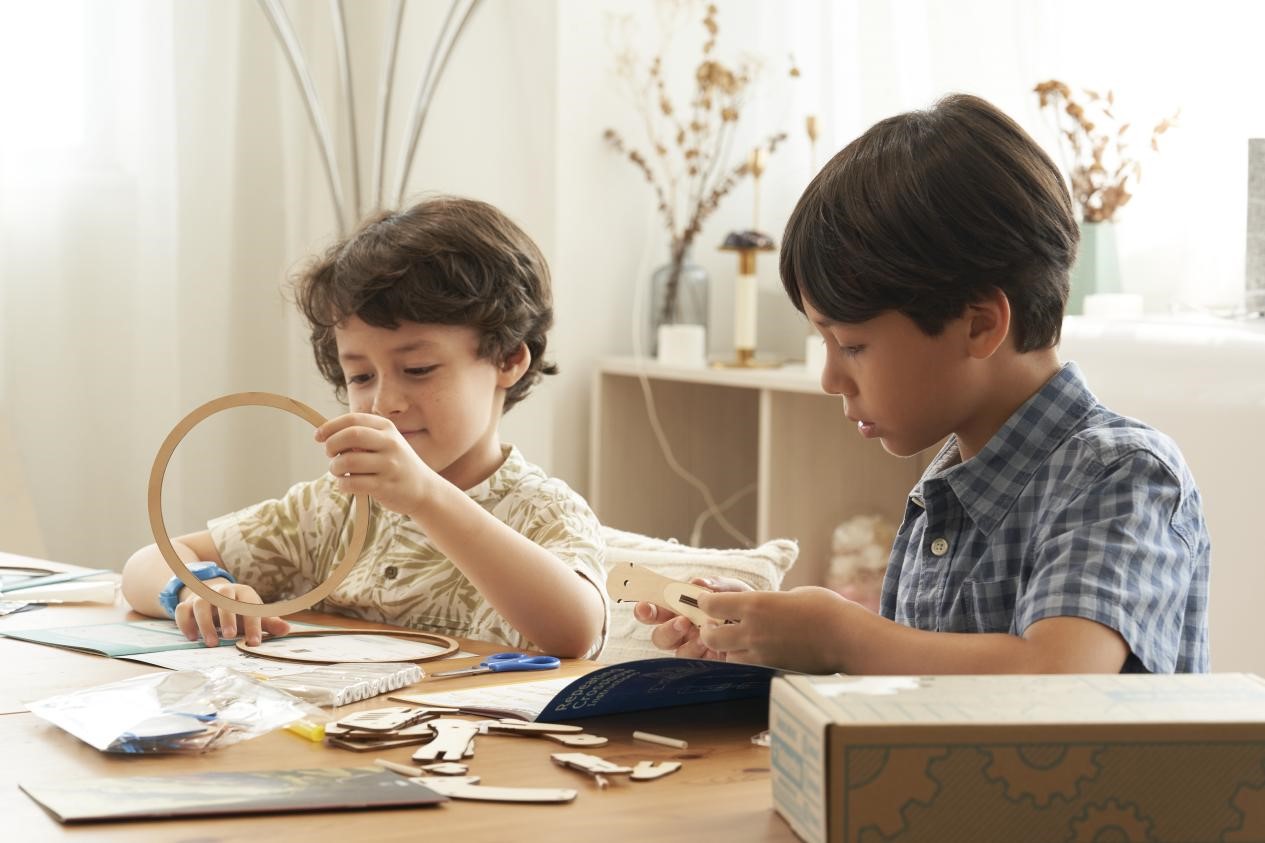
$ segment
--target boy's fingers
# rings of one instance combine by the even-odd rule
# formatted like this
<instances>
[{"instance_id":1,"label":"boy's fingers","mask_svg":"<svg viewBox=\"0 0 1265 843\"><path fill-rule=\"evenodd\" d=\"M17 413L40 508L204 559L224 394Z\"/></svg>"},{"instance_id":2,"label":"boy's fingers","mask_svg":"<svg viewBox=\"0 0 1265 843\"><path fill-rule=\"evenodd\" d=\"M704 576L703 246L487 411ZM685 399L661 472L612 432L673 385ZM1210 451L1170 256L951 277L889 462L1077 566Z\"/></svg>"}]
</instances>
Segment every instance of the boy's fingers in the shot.
<instances>
[{"instance_id":1,"label":"boy's fingers","mask_svg":"<svg viewBox=\"0 0 1265 843\"><path fill-rule=\"evenodd\" d=\"M212 604L200 597L191 601L193 615L196 620L197 627L207 646L212 647L218 646L219 641L218 634L216 630Z\"/></svg>"},{"instance_id":2,"label":"boy's fingers","mask_svg":"<svg viewBox=\"0 0 1265 843\"><path fill-rule=\"evenodd\" d=\"M180 632L189 640L196 640L198 636L196 620L193 615L192 608L187 601L177 605L174 616L174 619Z\"/></svg>"},{"instance_id":3,"label":"boy's fingers","mask_svg":"<svg viewBox=\"0 0 1265 843\"><path fill-rule=\"evenodd\" d=\"M689 641L696 639L696 629L687 619L678 617L671 621L660 624L654 628L651 634L651 642L659 649L671 651L676 650Z\"/></svg>"},{"instance_id":4,"label":"boy's fingers","mask_svg":"<svg viewBox=\"0 0 1265 843\"><path fill-rule=\"evenodd\" d=\"M727 657L732 652L747 649L743 624L704 625L699 634L699 641L709 648L726 653Z\"/></svg>"},{"instance_id":5,"label":"boy's fingers","mask_svg":"<svg viewBox=\"0 0 1265 843\"><path fill-rule=\"evenodd\" d=\"M652 603L642 601L636 603L633 611L635 619L645 624L659 624L667 622L676 616L673 612L662 608Z\"/></svg>"},{"instance_id":6,"label":"boy's fingers","mask_svg":"<svg viewBox=\"0 0 1265 843\"><path fill-rule=\"evenodd\" d=\"M734 592L730 591L718 591L712 593L699 595L697 599L699 609L711 617L720 620L741 620L748 605L749 596L753 593L749 591Z\"/></svg>"},{"instance_id":7,"label":"boy's fingers","mask_svg":"<svg viewBox=\"0 0 1265 843\"><path fill-rule=\"evenodd\" d=\"M245 621L244 634L244 640L248 646L256 646L260 644L262 640L262 619L254 616L244 616Z\"/></svg>"},{"instance_id":8,"label":"boy's fingers","mask_svg":"<svg viewBox=\"0 0 1265 843\"><path fill-rule=\"evenodd\" d=\"M285 635L290 631L291 627L289 623L280 617L262 618L262 627L263 631L275 636L281 636Z\"/></svg>"},{"instance_id":9,"label":"boy's fingers","mask_svg":"<svg viewBox=\"0 0 1265 843\"><path fill-rule=\"evenodd\" d=\"M237 633L237 618L234 613L224 610L219 610L220 628L220 633L223 638L228 639L232 639L236 637Z\"/></svg>"}]
</instances>

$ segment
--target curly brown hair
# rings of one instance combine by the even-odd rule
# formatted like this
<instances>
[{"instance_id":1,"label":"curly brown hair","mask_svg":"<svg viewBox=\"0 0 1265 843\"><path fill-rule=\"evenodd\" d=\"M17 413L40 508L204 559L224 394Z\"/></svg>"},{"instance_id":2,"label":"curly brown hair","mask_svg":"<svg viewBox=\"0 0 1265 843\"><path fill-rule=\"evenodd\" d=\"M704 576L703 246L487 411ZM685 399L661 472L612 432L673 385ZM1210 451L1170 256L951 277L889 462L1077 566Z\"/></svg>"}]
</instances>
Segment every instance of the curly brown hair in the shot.
<instances>
[{"instance_id":1,"label":"curly brown hair","mask_svg":"<svg viewBox=\"0 0 1265 843\"><path fill-rule=\"evenodd\" d=\"M312 260L292 282L296 302L311 327L310 337L319 371L334 387L339 401L346 402L346 384L335 340L335 327L353 315L376 327L395 329L403 322L469 326L479 333L478 356L500 365L524 343L532 359L522 378L506 391L504 411L524 399L541 377L558 373L557 366L545 360L547 333L554 320L548 267L537 245L509 218L490 204L460 197L437 196L399 212L381 211L365 219L356 231Z\"/></svg>"},{"instance_id":2,"label":"curly brown hair","mask_svg":"<svg viewBox=\"0 0 1265 843\"><path fill-rule=\"evenodd\" d=\"M1001 289L1010 301L1015 344L1020 353L1057 345L1068 291L1068 274L1078 248L1079 233L1066 183L1051 159L1017 123L984 99L960 94L943 98L930 110L909 112L880 121L836 155L811 182L787 222L780 259L781 278L789 298L802 313L804 298L828 318L845 323L863 322L891 309L907 315L928 335L938 335L945 325L994 289Z\"/></svg>"}]
</instances>

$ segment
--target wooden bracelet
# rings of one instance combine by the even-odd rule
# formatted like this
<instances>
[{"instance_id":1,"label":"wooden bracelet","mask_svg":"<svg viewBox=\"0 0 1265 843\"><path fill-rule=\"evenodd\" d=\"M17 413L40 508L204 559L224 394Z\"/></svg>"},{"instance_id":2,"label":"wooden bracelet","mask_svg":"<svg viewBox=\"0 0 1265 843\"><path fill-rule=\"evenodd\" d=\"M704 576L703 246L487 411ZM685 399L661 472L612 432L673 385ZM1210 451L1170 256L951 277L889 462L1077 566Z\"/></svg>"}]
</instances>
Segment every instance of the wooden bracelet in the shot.
<instances>
[{"instance_id":1,"label":"wooden bracelet","mask_svg":"<svg viewBox=\"0 0 1265 843\"><path fill-rule=\"evenodd\" d=\"M331 572L327 579L307 593L291 599L261 604L238 601L217 592L193 575L174 549L164 523L162 512L162 492L164 476L174 450L193 427L210 416L226 409L244 406L261 406L284 410L306 420L318 428L327 420L312 408L291 398L267 392L245 392L226 395L203 404L184 417L167 436L156 455L151 472L148 490L148 504L150 524L158 549L174 574L192 591L220 609L240 615L259 617L285 616L305 610L326 597L345 579L360 557L367 536L369 508L367 495L361 494L354 495L354 521L346 555Z\"/></svg>"}]
</instances>

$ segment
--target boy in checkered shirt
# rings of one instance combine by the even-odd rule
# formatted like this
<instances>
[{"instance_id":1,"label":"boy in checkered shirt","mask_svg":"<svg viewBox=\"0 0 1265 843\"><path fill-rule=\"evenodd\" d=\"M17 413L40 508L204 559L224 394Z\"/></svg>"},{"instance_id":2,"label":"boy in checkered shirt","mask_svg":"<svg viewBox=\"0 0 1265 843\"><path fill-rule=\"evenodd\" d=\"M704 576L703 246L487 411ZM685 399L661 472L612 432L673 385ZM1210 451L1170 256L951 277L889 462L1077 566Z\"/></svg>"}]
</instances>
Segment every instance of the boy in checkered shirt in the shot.
<instances>
[{"instance_id":1,"label":"boy in checkered shirt","mask_svg":"<svg viewBox=\"0 0 1265 843\"><path fill-rule=\"evenodd\" d=\"M886 572L879 616L827 589L810 587L781 592L746 592L738 583L706 582L721 593L700 596L699 606L711 616L739 622L699 629L649 604L638 604L638 619L655 624L654 643L684 656L726 658L816 672L903 674L945 673L1188 672L1209 670L1207 619L1210 545L1198 491L1178 447L1167 436L1099 404L1074 363L1061 363L1056 349L1079 235L1066 185L1052 161L1018 125L988 102L955 94L926 111L909 112L878 123L832 159L809 185L787 224L780 271L787 294L825 339L829 355L821 376L824 391L843 397L843 412L863 437L877 439L893 455L909 457L948 438L910 495Z\"/></svg>"}]
</instances>

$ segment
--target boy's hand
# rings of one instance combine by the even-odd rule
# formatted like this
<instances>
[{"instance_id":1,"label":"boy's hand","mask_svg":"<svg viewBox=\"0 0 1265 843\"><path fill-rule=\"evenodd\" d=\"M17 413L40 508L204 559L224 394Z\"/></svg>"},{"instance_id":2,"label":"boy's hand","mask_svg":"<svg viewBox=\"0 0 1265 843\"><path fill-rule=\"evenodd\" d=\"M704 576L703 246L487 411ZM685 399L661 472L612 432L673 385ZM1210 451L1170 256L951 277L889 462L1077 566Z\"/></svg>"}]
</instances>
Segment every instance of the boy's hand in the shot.
<instances>
[{"instance_id":1,"label":"boy's hand","mask_svg":"<svg viewBox=\"0 0 1265 843\"><path fill-rule=\"evenodd\" d=\"M348 413L330 420L316 430L315 441L324 444L326 453L331 459L329 472L336 477L339 490L348 494L367 494L383 506L395 512L411 516L418 510L438 476L422 459L389 419L368 413Z\"/></svg>"},{"instance_id":2,"label":"boy's hand","mask_svg":"<svg viewBox=\"0 0 1265 843\"><path fill-rule=\"evenodd\" d=\"M262 639L262 631L275 635L283 635L291 629L289 623L278 617L263 618L246 616L237 616L221 609L186 588L187 595L176 607L174 619L181 632L190 640L197 640L200 635L210 647L218 646L220 639L231 639L236 637L239 628L243 630L246 643L251 646L258 645ZM217 593L241 602L258 604L263 602L253 588L247 585L227 582L221 579L206 582Z\"/></svg>"},{"instance_id":3,"label":"boy's hand","mask_svg":"<svg viewBox=\"0 0 1265 843\"><path fill-rule=\"evenodd\" d=\"M726 660L766 665L819 674L838 672L840 643L847 632L847 620L853 611L869 612L831 590L818 587L800 587L782 592L717 593L699 595L699 608L714 618L735 621L731 623L704 626L699 632L699 646L721 653Z\"/></svg>"},{"instance_id":4,"label":"boy's hand","mask_svg":"<svg viewBox=\"0 0 1265 843\"><path fill-rule=\"evenodd\" d=\"M648 602L638 602L634 608L634 617L642 623L657 625L651 635L651 641L658 649L674 651L675 655L682 658L700 658L718 660L725 660L725 654L709 648L699 641L699 629L688 619ZM690 582L718 592L751 592L750 586L739 580L721 577L717 578L692 578Z\"/></svg>"}]
</instances>

